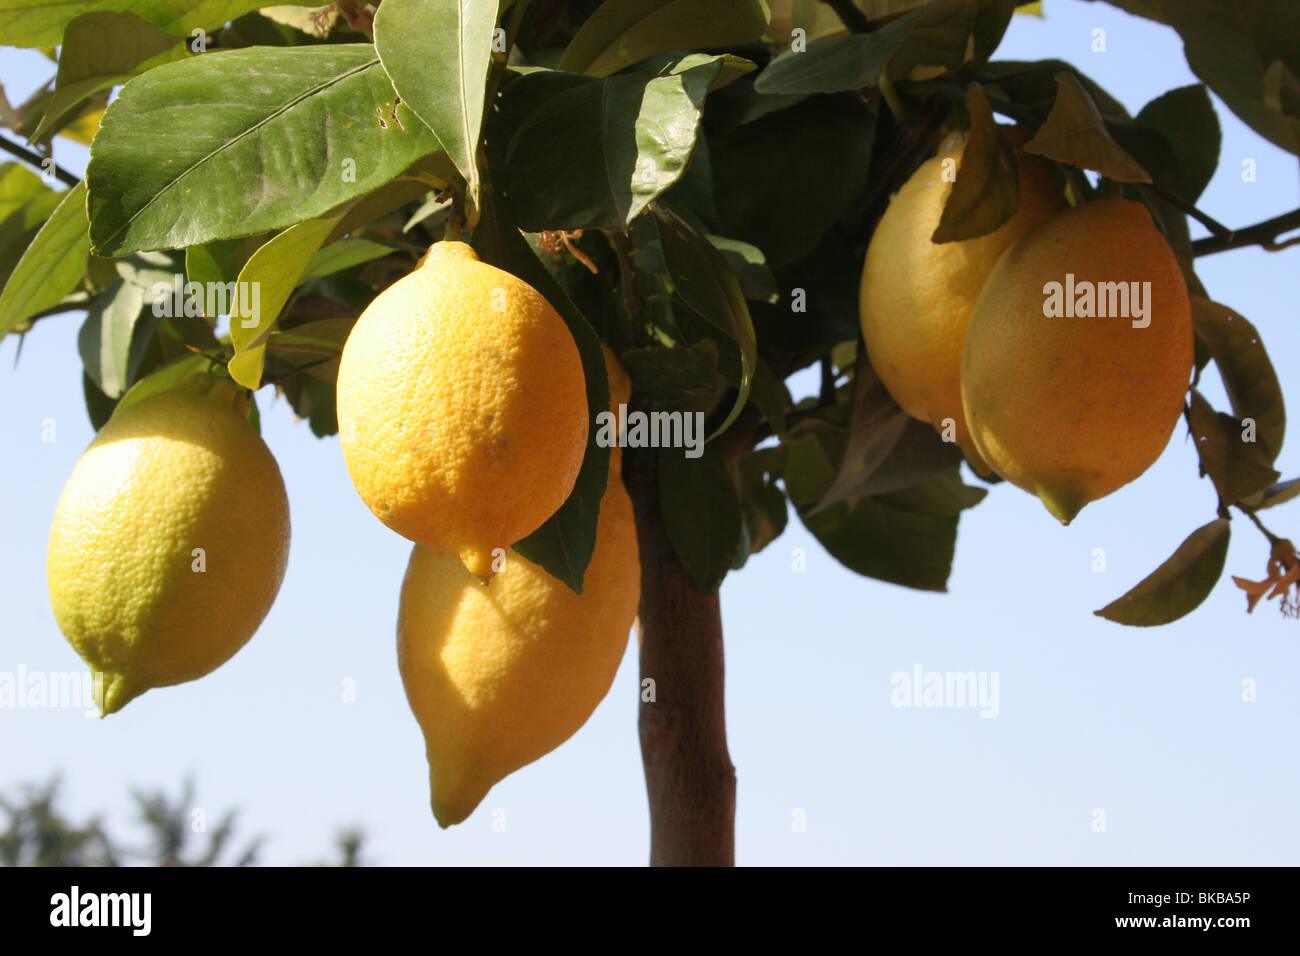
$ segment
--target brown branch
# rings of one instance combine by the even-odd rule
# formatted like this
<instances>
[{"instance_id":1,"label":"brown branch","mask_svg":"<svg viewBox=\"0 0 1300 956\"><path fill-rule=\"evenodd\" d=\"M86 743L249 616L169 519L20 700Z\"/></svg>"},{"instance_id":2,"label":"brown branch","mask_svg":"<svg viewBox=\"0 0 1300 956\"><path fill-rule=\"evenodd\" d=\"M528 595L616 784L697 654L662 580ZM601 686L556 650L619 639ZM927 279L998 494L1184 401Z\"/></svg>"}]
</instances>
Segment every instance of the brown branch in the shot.
<instances>
[{"instance_id":1,"label":"brown branch","mask_svg":"<svg viewBox=\"0 0 1300 956\"><path fill-rule=\"evenodd\" d=\"M75 186L82 180L75 175L54 164L52 160L9 140L5 137L0 136L0 148L21 159L40 170L44 174L48 168L52 168L53 175L59 180L69 186ZM50 167L44 165L48 160Z\"/></svg>"},{"instance_id":2,"label":"brown branch","mask_svg":"<svg viewBox=\"0 0 1300 956\"><path fill-rule=\"evenodd\" d=\"M641 567L641 595L637 622L642 682L638 725L650 813L652 866L734 866L736 777L726 742L724 695L724 655L718 589L704 592L690 577L672 547L661 511L653 455L630 453L625 462L625 481L634 505Z\"/></svg>"},{"instance_id":3,"label":"brown branch","mask_svg":"<svg viewBox=\"0 0 1300 956\"><path fill-rule=\"evenodd\" d=\"M1263 247L1267 251L1278 251L1300 241L1300 236L1280 242L1276 238L1281 234L1300 227L1300 208L1245 228L1230 232L1225 236L1213 236L1200 239L1192 242L1192 251L1194 258L1224 251L1256 245Z\"/></svg>"},{"instance_id":4,"label":"brown branch","mask_svg":"<svg viewBox=\"0 0 1300 956\"><path fill-rule=\"evenodd\" d=\"M820 0L832 8L846 28L852 33L863 34L871 32L869 21L865 14L850 0Z\"/></svg>"}]
</instances>

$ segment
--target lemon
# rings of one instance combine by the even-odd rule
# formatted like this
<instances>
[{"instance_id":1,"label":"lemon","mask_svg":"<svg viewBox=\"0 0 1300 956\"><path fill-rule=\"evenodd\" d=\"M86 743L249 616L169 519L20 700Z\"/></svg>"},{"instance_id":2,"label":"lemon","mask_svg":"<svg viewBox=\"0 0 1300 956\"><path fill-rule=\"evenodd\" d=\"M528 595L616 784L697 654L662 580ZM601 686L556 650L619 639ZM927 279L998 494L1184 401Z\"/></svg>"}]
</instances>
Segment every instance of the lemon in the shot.
<instances>
[{"instance_id":1,"label":"lemon","mask_svg":"<svg viewBox=\"0 0 1300 956\"><path fill-rule=\"evenodd\" d=\"M640 596L640 568L632 504L613 464L600 509L595 547L580 596L537 565L512 552L499 572L483 585L450 553L419 545L413 549L402 587L397 630L399 667L408 700L424 734L430 774L432 810L443 828L465 820L497 781L559 746L581 727L608 691L625 650Z\"/></svg>"},{"instance_id":2,"label":"lemon","mask_svg":"<svg viewBox=\"0 0 1300 956\"><path fill-rule=\"evenodd\" d=\"M977 449L1000 476L1039 496L1052 514L1067 524L1084 505L1114 491L1142 474L1160 456L1182 411L1193 363L1192 316L1184 279L1175 256L1141 204L1112 197L1066 210L1022 237L999 260L979 297L967 334L962 373L963 393L969 430ZM1104 309L1110 317L1078 315Z\"/></svg>"},{"instance_id":3,"label":"lemon","mask_svg":"<svg viewBox=\"0 0 1300 956\"><path fill-rule=\"evenodd\" d=\"M213 379L146 398L121 410L103 427L77 463L57 503L49 541L47 575L52 607L61 631L96 675L96 702L104 714L113 713L146 690L196 679L219 667L248 641L272 605L285 571L290 533L288 503L282 479L271 453L247 419L247 402L231 382Z\"/></svg>"},{"instance_id":4,"label":"lemon","mask_svg":"<svg viewBox=\"0 0 1300 956\"><path fill-rule=\"evenodd\" d=\"M456 554L474 575L491 576L494 557L534 531L564 503L574 485L587 443L588 417L583 370L576 344L562 319L542 296L517 277L479 261L471 246L457 242L435 243L416 269L379 294L361 315L343 349L337 381L337 407L341 448L351 479L364 502L384 524L411 540Z\"/></svg>"},{"instance_id":5,"label":"lemon","mask_svg":"<svg viewBox=\"0 0 1300 956\"><path fill-rule=\"evenodd\" d=\"M988 472L970 443L962 410L960 379L962 348L970 316L985 280L1003 251L1022 234L1064 206L1061 193L1041 161L1018 151L1020 203L1017 213L994 232L969 240L936 244L931 241L953 187L951 171L959 173L966 140L959 134L948 137L935 157L922 164L893 197L870 241L861 277L860 294L860 322L869 361L889 393L907 414L930 423L957 443L977 470ZM1007 135L1017 147L1024 139L1012 129Z\"/></svg>"}]
</instances>

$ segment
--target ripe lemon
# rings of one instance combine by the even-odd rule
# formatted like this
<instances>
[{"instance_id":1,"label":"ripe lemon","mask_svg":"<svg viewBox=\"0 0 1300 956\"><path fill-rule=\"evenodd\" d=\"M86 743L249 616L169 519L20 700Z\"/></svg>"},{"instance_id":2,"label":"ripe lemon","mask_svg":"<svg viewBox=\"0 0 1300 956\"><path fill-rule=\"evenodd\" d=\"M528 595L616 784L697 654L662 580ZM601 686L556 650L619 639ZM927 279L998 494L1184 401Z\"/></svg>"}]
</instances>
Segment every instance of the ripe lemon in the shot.
<instances>
[{"instance_id":1,"label":"ripe lemon","mask_svg":"<svg viewBox=\"0 0 1300 956\"><path fill-rule=\"evenodd\" d=\"M213 379L146 398L114 415L82 455L63 490L53 518L47 561L47 577L53 611L61 631L96 675L96 702L104 714L113 713L147 689L190 681L211 672L238 651L254 633L275 600L286 566L290 533L287 495L273 456L247 419L247 402L231 382Z\"/></svg>"},{"instance_id":2,"label":"ripe lemon","mask_svg":"<svg viewBox=\"0 0 1300 956\"><path fill-rule=\"evenodd\" d=\"M969 440L962 409L960 383L962 348L970 316L985 280L1000 255L1015 239L1065 206L1061 193L1042 162L1018 151L1020 204L1015 216L992 233L969 240L936 244L931 241L953 187L951 174L945 179L945 169L959 171L966 140L955 134L946 139L936 156L922 164L892 199L870 241L860 284L860 321L869 360L891 396L911 416L930 423L957 442L975 468L988 473ZM1012 129L1007 135L1017 147L1024 139Z\"/></svg>"},{"instance_id":3,"label":"ripe lemon","mask_svg":"<svg viewBox=\"0 0 1300 956\"><path fill-rule=\"evenodd\" d=\"M336 384L341 448L351 479L366 504L384 524L411 540L455 553L479 578L491 576L493 549L506 549L535 530L555 512L571 492L587 446L588 420L584 375L577 347L562 319L542 296L517 277L479 261L471 246L457 242L434 243L417 269L380 293L359 318L343 350Z\"/></svg>"},{"instance_id":4,"label":"ripe lemon","mask_svg":"<svg viewBox=\"0 0 1300 956\"><path fill-rule=\"evenodd\" d=\"M497 781L559 746L579 729L607 693L623 655L640 597L640 564L631 502L613 463L601 506L595 548L580 595L536 565L512 551L501 570L484 585L452 555L418 544L413 550L402 587L397 630L399 667L408 700L425 736L434 816L443 828L465 820Z\"/></svg>"},{"instance_id":5,"label":"ripe lemon","mask_svg":"<svg viewBox=\"0 0 1300 956\"><path fill-rule=\"evenodd\" d=\"M967 421L975 446L999 475L1039 496L1052 514L1067 524L1084 505L1113 491L1142 474L1160 456L1181 413L1193 363L1192 317L1185 282L1175 257L1142 204L1113 197L1068 209L1025 235L1002 256L979 297L967 334L962 375ZM1082 317L1089 295L1094 313L1104 307L1111 317ZM1044 311L1070 307L1076 315L1049 317ZM1145 319L1137 316L1142 299L1148 310Z\"/></svg>"}]
</instances>

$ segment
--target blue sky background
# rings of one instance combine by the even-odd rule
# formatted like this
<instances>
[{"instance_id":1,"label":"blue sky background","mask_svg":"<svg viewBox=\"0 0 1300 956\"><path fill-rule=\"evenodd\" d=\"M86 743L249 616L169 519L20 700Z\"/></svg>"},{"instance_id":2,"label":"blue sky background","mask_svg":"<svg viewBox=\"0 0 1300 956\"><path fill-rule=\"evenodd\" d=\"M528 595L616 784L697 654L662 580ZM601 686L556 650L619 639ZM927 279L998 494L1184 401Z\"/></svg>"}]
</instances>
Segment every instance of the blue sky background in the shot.
<instances>
[{"instance_id":1,"label":"blue sky background","mask_svg":"<svg viewBox=\"0 0 1300 956\"><path fill-rule=\"evenodd\" d=\"M1138 481L1088 508L1063 529L1034 498L1003 484L963 518L948 595L923 594L857 577L841 567L793 520L785 535L723 584L729 744L738 775L737 857L740 864L1300 864L1300 775L1294 753L1300 722L1300 622L1281 618L1273 601L1247 617L1243 596L1226 577L1194 615L1166 628L1130 630L1092 615L1158 565L1190 531L1213 517L1215 497L1180 424L1163 458ZM292 506L293 540L288 573L276 604L258 634L231 662L199 682L150 692L108 720L89 720L73 709L0 709L0 793L62 773L66 808L77 817L104 810L117 832L128 833L131 786L178 788L188 772L210 817L237 806L244 835L267 834L262 862L284 864L320 859L339 825L363 826L371 860L388 864L645 863L649 821L636 736L638 679L633 641L609 697L573 740L498 785L465 824L440 832L429 813L423 742L400 686L393 649L397 596L410 545L373 519L350 486L335 439L320 440L262 391L263 434L281 465ZM0 344L0 671L72 671L82 666L52 621L43 573L49 520L62 485L92 435L84 409L75 339L82 316L42 320L14 368L15 337ZM1099 3L1047 0L1045 19L1016 16L998 59L1067 59L1135 111L1162 92L1194 81L1174 32ZM1197 271L1212 294L1258 325L1291 402L1300 365L1296 247L1274 255L1253 248L1200 259ZM1298 206L1297 161L1257 136L1216 100L1224 135L1220 169L1199 204L1223 223L1245 226ZM910 710L891 707L891 674L925 670L998 672L1001 710L994 720L970 710ZM38 54L6 50L1 80L15 104L52 70ZM1268 547L1244 518L1237 517L1227 572L1261 578ZM1289 504L1265 514L1275 533L1300 537L1300 507ZM1300 439L1293 436L1277 462L1285 477L1300 475ZM79 172L86 152L59 140L58 161ZM1242 183L1239 170L1245 157L1257 162L1257 182ZM1090 52L1096 27L1106 30L1107 52ZM41 443L43 420L56 422L57 442ZM1256 681L1258 701L1242 702L1244 679ZM1092 572L1094 548L1105 550L1106 572ZM815 381L796 377L795 395L815 392ZM808 570L792 571L792 552L803 548ZM343 701L343 682L355 681L356 703ZM1210 401L1227 407L1213 373ZM1107 815L1105 833L1092 829L1098 807ZM505 811L505 831L492 829L495 809ZM791 826L797 810L806 814L806 831Z\"/></svg>"}]
</instances>

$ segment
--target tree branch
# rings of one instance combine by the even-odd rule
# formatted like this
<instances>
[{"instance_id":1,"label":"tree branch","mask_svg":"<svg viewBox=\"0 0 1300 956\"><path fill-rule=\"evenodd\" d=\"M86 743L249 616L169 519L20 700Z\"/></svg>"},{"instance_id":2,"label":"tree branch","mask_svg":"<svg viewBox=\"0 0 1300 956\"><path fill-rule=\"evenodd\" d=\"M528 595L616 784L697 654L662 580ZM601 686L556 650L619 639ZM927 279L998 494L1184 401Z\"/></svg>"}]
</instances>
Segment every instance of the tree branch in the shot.
<instances>
[{"instance_id":1,"label":"tree branch","mask_svg":"<svg viewBox=\"0 0 1300 956\"><path fill-rule=\"evenodd\" d=\"M871 32L868 17L850 0L820 0L831 7L848 30L852 33L864 34Z\"/></svg>"},{"instance_id":2,"label":"tree branch","mask_svg":"<svg viewBox=\"0 0 1300 956\"><path fill-rule=\"evenodd\" d=\"M1248 227L1230 232L1225 236L1211 236L1194 241L1191 246L1194 258L1224 251L1256 245L1262 246L1266 251L1279 251L1300 241L1300 236L1281 242L1277 241L1278 235L1300 227L1300 208Z\"/></svg>"},{"instance_id":3,"label":"tree branch","mask_svg":"<svg viewBox=\"0 0 1300 956\"><path fill-rule=\"evenodd\" d=\"M14 142L0 135L0 149L5 151L21 159L37 169L44 175L49 167L45 165L47 160L51 163L54 176L66 185L75 186L80 182L80 178L53 163L52 159L45 157Z\"/></svg>"}]
</instances>

